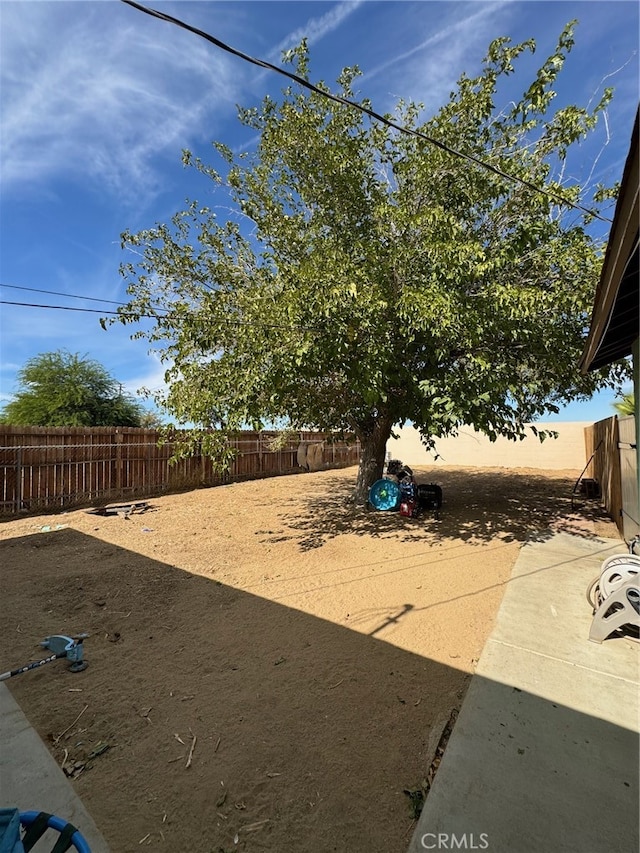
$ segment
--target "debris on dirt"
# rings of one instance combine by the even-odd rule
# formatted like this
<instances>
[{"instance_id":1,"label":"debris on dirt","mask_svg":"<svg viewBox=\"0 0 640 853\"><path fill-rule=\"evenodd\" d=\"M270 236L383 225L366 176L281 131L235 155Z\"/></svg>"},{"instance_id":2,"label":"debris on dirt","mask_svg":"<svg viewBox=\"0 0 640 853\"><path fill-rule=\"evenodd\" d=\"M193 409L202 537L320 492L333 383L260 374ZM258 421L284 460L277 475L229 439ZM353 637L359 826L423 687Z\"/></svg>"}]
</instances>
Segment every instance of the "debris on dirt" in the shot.
<instances>
[{"instance_id":1,"label":"debris on dirt","mask_svg":"<svg viewBox=\"0 0 640 853\"><path fill-rule=\"evenodd\" d=\"M103 754L111 748L111 744L104 742L99 742L94 748L88 755L89 760L93 759Z\"/></svg>"},{"instance_id":2,"label":"debris on dirt","mask_svg":"<svg viewBox=\"0 0 640 853\"><path fill-rule=\"evenodd\" d=\"M197 740L197 738L190 730L193 739L191 745L186 763L185 768L186 769L190 767L192 762L193 754Z\"/></svg>"},{"instance_id":3,"label":"debris on dirt","mask_svg":"<svg viewBox=\"0 0 640 853\"><path fill-rule=\"evenodd\" d=\"M152 709L152 707L147 707L149 708L144 708L142 709L138 712L141 717L145 719L148 723L152 723L151 716L150 718L150 713Z\"/></svg>"},{"instance_id":4,"label":"debris on dirt","mask_svg":"<svg viewBox=\"0 0 640 853\"><path fill-rule=\"evenodd\" d=\"M138 514L147 511L150 507L148 501L135 501L109 504L103 507L91 508L83 511L88 514L104 516L117 515L120 517L127 518L133 514Z\"/></svg>"},{"instance_id":5,"label":"debris on dirt","mask_svg":"<svg viewBox=\"0 0 640 853\"><path fill-rule=\"evenodd\" d=\"M252 832L261 828L271 820L268 818L241 827L240 832Z\"/></svg>"},{"instance_id":6,"label":"debris on dirt","mask_svg":"<svg viewBox=\"0 0 640 853\"><path fill-rule=\"evenodd\" d=\"M453 709L439 741L434 758L427 772L425 792L425 797L429 791L433 784L434 779L442 759L459 713L458 709Z\"/></svg>"},{"instance_id":7,"label":"debris on dirt","mask_svg":"<svg viewBox=\"0 0 640 853\"><path fill-rule=\"evenodd\" d=\"M77 716L71 724L59 735L53 739L53 743L57 744L66 733L71 729L84 713L88 709L89 705L85 705L81 712Z\"/></svg>"},{"instance_id":8,"label":"debris on dirt","mask_svg":"<svg viewBox=\"0 0 640 853\"><path fill-rule=\"evenodd\" d=\"M414 821L418 819L422 811L428 794L433 784L434 779L443 756L459 712L458 709L453 709L446 724L445 724L436 749L434 757L428 769L426 777L421 782L419 787L408 789L403 789L403 791L409 798Z\"/></svg>"},{"instance_id":9,"label":"debris on dirt","mask_svg":"<svg viewBox=\"0 0 640 853\"><path fill-rule=\"evenodd\" d=\"M75 761L63 767L63 771L67 777L71 778L75 778L81 774L87 767L86 762L80 761Z\"/></svg>"},{"instance_id":10,"label":"debris on dirt","mask_svg":"<svg viewBox=\"0 0 640 853\"><path fill-rule=\"evenodd\" d=\"M403 792L409 797L412 810L412 815L414 820L418 819L422 811L424 804L425 794L422 787L415 789L404 789Z\"/></svg>"}]
</instances>

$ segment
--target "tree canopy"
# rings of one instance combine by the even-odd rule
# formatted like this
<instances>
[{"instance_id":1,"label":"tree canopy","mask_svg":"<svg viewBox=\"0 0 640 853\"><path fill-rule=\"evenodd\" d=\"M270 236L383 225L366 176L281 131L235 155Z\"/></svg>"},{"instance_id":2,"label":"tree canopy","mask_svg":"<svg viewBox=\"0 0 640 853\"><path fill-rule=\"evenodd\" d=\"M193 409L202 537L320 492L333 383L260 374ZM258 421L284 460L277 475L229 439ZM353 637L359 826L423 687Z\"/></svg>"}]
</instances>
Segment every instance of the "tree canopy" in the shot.
<instances>
[{"instance_id":1,"label":"tree canopy","mask_svg":"<svg viewBox=\"0 0 640 853\"><path fill-rule=\"evenodd\" d=\"M215 144L220 172L186 151L182 159L229 196L236 214L220 222L214 210L193 201L167 224L123 236L123 247L135 251L138 262L122 266L132 300L120 311L123 323L153 315L153 328L143 332L166 360L168 390L160 402L180 421L218 429L213 441L238 428L277 422L293 427L355 432L363 446L355 498L366 501L369 485L382 474L386 443L394 426L413 422L427 445L467 424L488 435L523 438L528 424L571 400L589 397L598 386L617 387L627 365L619 364L582 377L577 368L602 259L602 244L589 233L592 216L557 201L559 196L576 205L586 204L585 190L563 178L568 150L591 132L612 94L609 89L592 109L571 105L552 111L554 85L574 41L570 24L519 100L500 111L495 106L499 82L516 71L517 58L536 47L533 41L513 45L507 37L492 41L478 77L461 76L447 104L425 121L420 104L399 102L393 119L409 132L400 132L354 108L297 85L286 88L278 101L266 96L259 108L240 109L239 120L260 135L255 152L235 155L223 144ZM304 42L285 57L301 78L309 79L309 56ZM339 78L339 96L352 101L359 69L346 67ZM616 191L599 186L588 203L596 212ZM497 172L461 158L460 154L482 160Z\"/></svg>"},{"instance_id":2,"label":"tree canopy","mask_svg":"<svg viewBox=\"0 0 640 853\"><path fill-rule=\"evenodd\" d=\"M129 395L123 393L121 384L111 376L101 364L86 357L61 350L40 354L27 361L17 374L21 386L13 400L6 404L1 415L2 422L15 425L48 426L140 426L143 415L142 407Z\"/></svg>"}]
</instances>

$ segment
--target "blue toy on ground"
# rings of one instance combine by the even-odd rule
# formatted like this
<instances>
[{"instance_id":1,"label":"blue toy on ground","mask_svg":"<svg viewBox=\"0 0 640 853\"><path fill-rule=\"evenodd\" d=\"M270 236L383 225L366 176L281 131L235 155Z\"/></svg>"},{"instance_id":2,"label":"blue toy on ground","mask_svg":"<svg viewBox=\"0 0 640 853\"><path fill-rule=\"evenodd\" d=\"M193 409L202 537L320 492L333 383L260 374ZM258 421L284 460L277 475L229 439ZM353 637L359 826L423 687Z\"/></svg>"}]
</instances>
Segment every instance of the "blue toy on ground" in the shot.
<instances>
[{"instance_id":1,"label":"blue toy on ground","mask_svg":"<svg viewBox=\"0 0 640 853\"><path fill-rule=\"evenodd\" d=\"M57 831L59 835L50 853L65 853L73 847L78 853L91 853L90 847L78 829L72 824L59 817L43 812L32 811L20 812L16 808L0 809L0 853L28 853L40 839L49 828ZM21 838L21 828L24 832Z\"/></svg>"},{"instance_id":2,"label":"blue toy on ground","mask_svg":"<svg viewBox=\"0 0 640 853\"><path fill-rule=\"evenodd\" d=\"M398 508L400 500L400 489L396 482L389 479L380 479L371 486L369 493L369 501L376 510L393 510Z\"/></svg>"}]
</instances>

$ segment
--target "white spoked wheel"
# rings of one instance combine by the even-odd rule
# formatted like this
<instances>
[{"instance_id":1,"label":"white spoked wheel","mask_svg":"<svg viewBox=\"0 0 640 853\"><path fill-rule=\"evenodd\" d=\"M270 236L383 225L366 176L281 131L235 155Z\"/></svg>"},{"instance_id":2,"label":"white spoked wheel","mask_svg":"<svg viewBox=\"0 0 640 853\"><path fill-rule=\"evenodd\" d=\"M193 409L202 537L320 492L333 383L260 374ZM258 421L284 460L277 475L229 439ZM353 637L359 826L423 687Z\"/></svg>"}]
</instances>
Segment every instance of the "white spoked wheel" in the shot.
<instances>
[{"instance_id":1,"label":"white spoked wheel","mask_svg":"<svg viewBox=\"0 0 640 853\"><path fill-rule=\"evenodd\" d=\"M626 554L618 554L610 556L604 560L601 566L601 574L611 566L635 566L637 570L640 569L640 556L628 553Z\"/></svg>"},{"instance_id":2,"label":"white spoked wheel","mask_svg":"<svg viewBox=\"0 0 640 853\"><path fill-rule=\"evenodd\" d=\"M629 580L637 576L640 566L632 564L616 564L608 567L601 573L599 581L599 588L603 599L608 598L612 593Z\"/></svg>"},{"instance_id":3,"label":"white spoked wheel","mask_svg":"<svg viewBox=\"0 0 640 853\"><path fill-rule=\"evenodd\" d=\"M600 583L600 576L597 576L588 586L586 594L587 600L592 608L594 613L600 605L602 600L600 594L599 581Z\"/></svg>"}]
</instances>

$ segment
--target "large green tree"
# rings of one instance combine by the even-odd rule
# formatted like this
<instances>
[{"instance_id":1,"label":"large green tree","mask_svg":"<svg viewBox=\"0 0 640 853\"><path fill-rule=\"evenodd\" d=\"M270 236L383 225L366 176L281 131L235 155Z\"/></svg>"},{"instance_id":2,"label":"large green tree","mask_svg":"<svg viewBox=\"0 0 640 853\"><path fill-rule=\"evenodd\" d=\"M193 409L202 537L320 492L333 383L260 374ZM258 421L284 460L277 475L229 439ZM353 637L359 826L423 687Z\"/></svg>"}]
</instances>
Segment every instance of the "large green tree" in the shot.
<instances>
[{"instance_id":1,"label":"large green tree","mask_svg":"<svg viewBox=\"0 0 640 853\"><path fill-rule=\"evenodd\" d=\"M140 426L143 413L142 407L130 396L122 392L122 387L101 364L86 357L60 350L52 352L40 354L27 361L18 373L20 387L13 400L6 404L0 416L3 423L18 425L47 426Z\"/></svg>"},{"instance_id":2,"label":"large green tree","mask_svg":"<svg viewBox=\"0 0 640 853\"><path fill-rule=\"evenodd\" d=\"M136 252L137 262L123 267L132 301L121 311L123 323L151 314L156 322L145 334L166 358L168 391L162 402L179 420L219 429L212 442L243 426L279 422L298 428L353 431L363 444L355 499L365 501L370 484L382 475L386 443L395 425L412 421L428 444L468 423L491 437L523 438L527 423L571 400L589 397L597 386L616 386L626 368L622 364L582 377L577 367L601 263L602 245L589 232L593 218L557 200L561 196L577 205L586 204L583 189L561 178L569 149L593 129L611 91L591 110L572 105L551 111L555 82L574 41L570 24L519 100L500 112L494 105L499 85L524 51L534 51L534 42L512 45L507 37L493 41L478 77L462 76L448 103L425 122L420 105L399 102L394 121L424 136L401 132L350 106L294 83L277 101L266 97L259 108L239 110L240 121L260 134L256 152L234 156L222 143L215 146L222 165L218 171L186 152L183 159L230 196L238 215L223 223L212 210L193 201L169 223L123 237L123 247ZM308 80L308 54L304 43L286 57L298 75ZM338 81L340 98L353 99L357 69L345 69ZM598 208L612 193L600 186L589 204ZM498 171L492 171L458 155L478 158ZM538 192L499 171L540 187Z\"/></svg>"}]
</instances>

